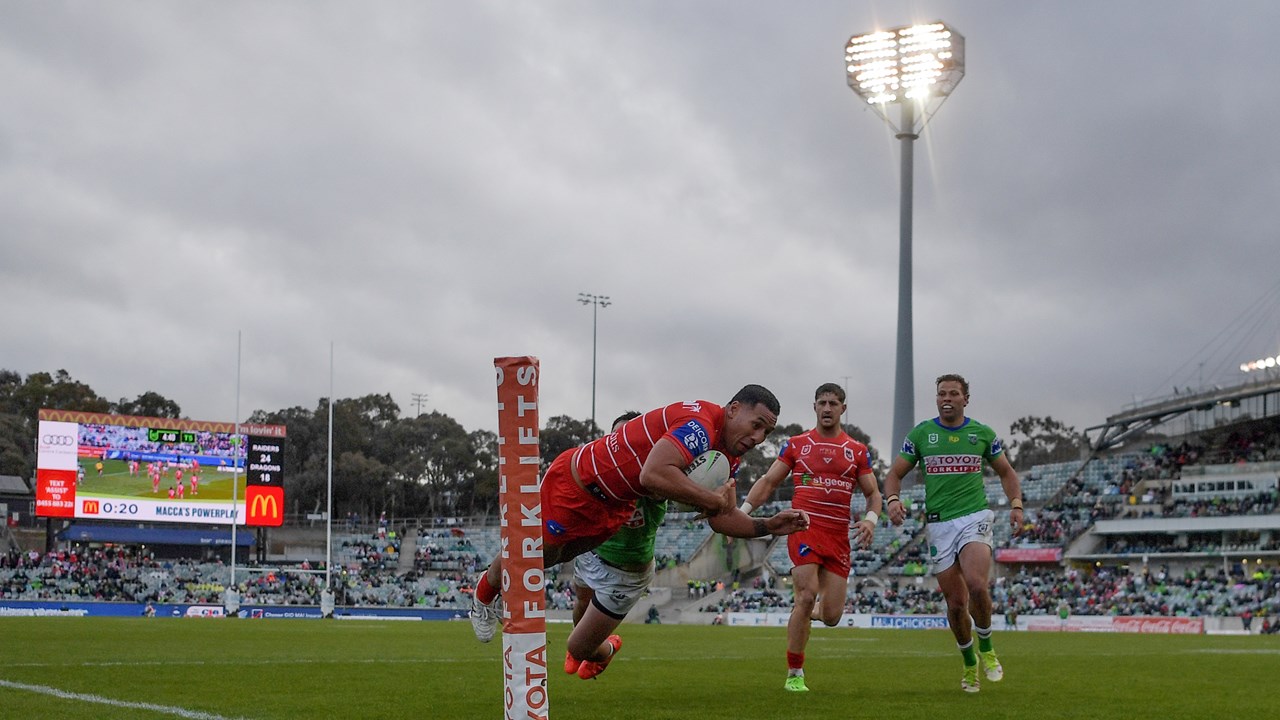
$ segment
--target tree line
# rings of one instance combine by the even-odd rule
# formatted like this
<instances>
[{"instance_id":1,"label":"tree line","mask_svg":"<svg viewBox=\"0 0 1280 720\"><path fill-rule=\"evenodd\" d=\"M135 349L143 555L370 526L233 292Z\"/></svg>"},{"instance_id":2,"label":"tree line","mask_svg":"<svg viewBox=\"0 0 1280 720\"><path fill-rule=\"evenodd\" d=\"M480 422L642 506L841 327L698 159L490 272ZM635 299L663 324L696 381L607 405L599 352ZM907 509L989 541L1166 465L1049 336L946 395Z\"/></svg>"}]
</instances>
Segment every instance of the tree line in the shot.
<instances>
[{"instance_id":1,"label":"tree line","mask_svg":"<svg viewBox=\"0 0 1280 720\"><path fill-rule=\"evenodd\" d=\"M498 471L496 434L489 430L467 430L449 415L434 410L407 417L389 394L372 394L361 397L337 399L333 405L333 510L336 518L354 513L369 518L383 512L395 517L441 517L487 515L496 513ZM0 369L0 474L34 478L37 417L39 408L182 419L179 403L149 390L132 399L108 400L64 370L31 373L24 378L15 371ZM283 466L288 511L296 515L324 511L328 484L329 399L321 397L314 406L254 411L247 421L288 427ZM1039 463L1077 459L1080 447L1074 430L1050 418L1026 417L1014 424L1011 451ZM603 434L594 422L562 415L549 418L539 433L543 469L562 451L577 446ZM738 490L741 496L775 459L782 441L808 428L793 424L778 427L761 446L742 457ZM869 436L856 425L844 425L849 434L870 447ZM886 461L871 448L878 476L882 476ZM789 499L790 488L784 483L779 499Z\"/></svg>"}]
</instances>

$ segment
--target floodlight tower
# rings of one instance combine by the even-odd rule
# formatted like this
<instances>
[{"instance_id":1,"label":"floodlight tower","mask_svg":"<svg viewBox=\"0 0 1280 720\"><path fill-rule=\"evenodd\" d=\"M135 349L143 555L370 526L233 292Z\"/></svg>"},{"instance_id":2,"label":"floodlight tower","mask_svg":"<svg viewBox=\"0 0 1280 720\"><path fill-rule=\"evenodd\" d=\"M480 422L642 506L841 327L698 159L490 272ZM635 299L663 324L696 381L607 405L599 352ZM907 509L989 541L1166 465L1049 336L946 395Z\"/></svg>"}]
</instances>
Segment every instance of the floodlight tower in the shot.
<instances>
[{"instance_id":1,"label":"floodlight tower","mask_svg":"<svg viewBox=\"0 0 1280 720\"><path fill-rule=\"evenodd\" d=\"M927 24L899 27L851 37L846 46L845 57L848 84L894 131L901 144L899 288L894 410L891 445L902 442L914 424L912 297L912 240L913 144L924 126L954 89L964 74L964 38L941 21ZM895 125L888 115L887 107L890 103L900 106L899 122Z\"/></svg>"},{"instance_id":2,"label":"floodlight tower","mask_svg":"<svg viewBox=\"0 0 1280 720\"><path fill-rule=\"evenodd\" d=\"M603 307L607 307L611 304L611 300L608 296L579 292L577 301L584 305L591 305L593 314L592 371L592 406L591 411L592 433L597 428L596 421L596 385L597 325L598 310Z\"/></svg>"}]
</instances>

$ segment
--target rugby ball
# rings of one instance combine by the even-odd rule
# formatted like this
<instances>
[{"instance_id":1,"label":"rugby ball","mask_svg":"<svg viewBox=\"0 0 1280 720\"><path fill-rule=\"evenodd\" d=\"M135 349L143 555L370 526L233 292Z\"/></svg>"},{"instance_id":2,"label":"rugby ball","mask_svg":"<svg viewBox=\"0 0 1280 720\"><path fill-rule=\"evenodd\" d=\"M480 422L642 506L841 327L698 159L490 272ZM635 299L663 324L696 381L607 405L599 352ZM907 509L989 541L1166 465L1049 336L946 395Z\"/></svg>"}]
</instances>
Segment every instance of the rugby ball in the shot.
<instances>
[{"instance_id":1,"label":"rugby ball","mask_svg":"<svg viewBox=\"0 0 1280 720\"><path fill-rule=\"evenodd\" d=\"M711 450L696 456L684 470L687 477L702 488L713 491L723 485L730 478L731 464L730 459L722 452ZM677 510L683 512L701 512L701 508L683 503L675 503Z\"/></svg>"}]
</instances>

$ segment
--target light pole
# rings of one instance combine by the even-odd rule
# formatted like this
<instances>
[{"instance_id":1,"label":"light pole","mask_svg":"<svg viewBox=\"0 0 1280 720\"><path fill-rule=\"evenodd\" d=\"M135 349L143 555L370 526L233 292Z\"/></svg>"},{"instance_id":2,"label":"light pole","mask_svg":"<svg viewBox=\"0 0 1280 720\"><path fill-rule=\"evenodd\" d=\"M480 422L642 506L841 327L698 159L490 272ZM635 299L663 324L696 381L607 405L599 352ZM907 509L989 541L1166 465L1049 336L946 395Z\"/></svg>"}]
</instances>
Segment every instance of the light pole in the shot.
<instances>
[{"instance_id":1,"label":"light pole","mask_svg":"<svg viewBox=\"0 0 1280 720\"><path fill-rule=\"evenodd\" d=\"M901 150L899 289L893 429L890 445L901 442L914 424L912 300L912 235L913 143L924 126L954 89L964 74L964 38L945 24L935 23L900 27L851 37L846 46L845 57L848 86L895 130L895 137L902 141ZM886 113L888 104L900 105L899 123L895 126Z\"/></svg>"},{"instance_id":2,"label":"light pole","mask_svg":"<svg viewBox=\"0 0 1280 720\"><path fill-rule=\"evenodd\" d=\"M606 296L579 292L578 301L584 305L591 305L593 313L592 371L592 395L591 420L593 427L593 431L598 427L595 422L596 412L596 374L597 322L598 308L607 307L611 304L610 296Z\"/></svg>"}]
</instances>

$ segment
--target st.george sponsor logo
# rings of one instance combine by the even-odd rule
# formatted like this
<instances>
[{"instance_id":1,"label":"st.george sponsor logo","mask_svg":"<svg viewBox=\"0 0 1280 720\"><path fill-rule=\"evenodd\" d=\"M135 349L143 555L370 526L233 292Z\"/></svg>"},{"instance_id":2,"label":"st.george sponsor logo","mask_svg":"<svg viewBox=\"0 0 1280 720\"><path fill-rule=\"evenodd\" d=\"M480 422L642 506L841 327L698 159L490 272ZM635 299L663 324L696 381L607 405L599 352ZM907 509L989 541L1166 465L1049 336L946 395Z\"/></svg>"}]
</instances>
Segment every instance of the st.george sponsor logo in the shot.
<instances>
[{"instance_id":1,"label":"st.george sponsor logo","mask_svg":"<svg viewBox=\"0 0 1280 720\"><path fill-rule=\"evenodd\" d=\"M803 484L809 485L813 487L828 490L852 491L853 486L852 481L846 478L821 475L813 476L805 475L806 480Z\"/></svg>"}]
</instances>

